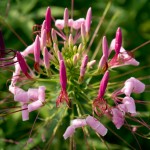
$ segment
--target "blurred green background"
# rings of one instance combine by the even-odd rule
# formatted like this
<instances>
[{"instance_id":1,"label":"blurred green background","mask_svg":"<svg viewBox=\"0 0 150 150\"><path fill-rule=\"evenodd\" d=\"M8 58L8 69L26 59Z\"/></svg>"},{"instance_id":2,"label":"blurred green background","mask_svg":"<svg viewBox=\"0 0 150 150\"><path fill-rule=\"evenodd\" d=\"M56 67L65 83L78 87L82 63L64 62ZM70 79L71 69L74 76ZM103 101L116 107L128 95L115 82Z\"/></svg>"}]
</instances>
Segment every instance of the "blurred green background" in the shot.
<instances>
[{"instance_id":1,"label":"blurred green background","mask_svg":"<svg viewBox=\"0 0 150 150\"><path fill-rule=\"evenodd\" d=\"M107 0L74 0L74 18L82 18L86 16L86 13L89 7L92 7L92 11L93 17L92 16L91 37L94 32L107 6L108 9L98 33L90 50L90 55L92 56L97 48L97 46L101 41L103 35L107 35L108 43L115 37L116 28L121 27L123 34L123 44L125 49L131 50L144 43L150 40L150 0L112 0L111 2ZM6 47L14 49L21 51L25 49L26 45L30 45L33 41L33 37L32 29L33 25L37 24L41 24L45 16L45 13L47 6L50 6L52 11L52 15L55 19L63 17L63 12L65 7L69 8L71 13L71 1L69 0L62 1L58 0L0 0L0 27L3 33L5 41ZM36 113L32 117L30 122L26 123L22 122L19 113L14 114L4 118L0 116L0 150L6 149L15 150L21 149L20 145L23 146L28 137L29 131L33 123ZM137 60L141 63L139 67L145 66L144 70L143 69L133 72L125 77L122 77L122 79L132 76L143 79L146 75L146 78L142 80L147 86L145 93L137 98L148 101L150 100L149 91L150 93L150 68L146 66L150 65L150 44L148 44L137 50L134 54ZM11 72L12 68L9 70L0 68L0 112L4 107L9 108L10 104L6 104L4 100L8 94L8 85L7 83L11 77ZM127 144L118 139L110 133L105 137L108 142L112 144L110 148L113 149L130 149ZM125 141L133 146L135 144L135 149L140 149L135 142L135 139L128 130L128 134L126 134L126 130L120 131L116 131L116 129L111 129L113 130L122 137ZM67 149L68 140L66 143L61 137L61 141L54 140L53 144L51 149ZM37 136L34 143L29 149L43 149L45 143L41 141L41 137ZM147 149L150 145L149 139L138 137L137 141L138 140L141 146L141 149ZM147 104L147 106L138 106L141 111L147 112L145 119L147 122L150 121L149 114L150 108L150 104ZM102 142L97 139L93 141L97 145L97 149L107 149ZM118 70L121 73L131 71L136 67L129 67ZM101 55L101 48L98 48L98 53L96 57L98 60ZM76 149L80 149L80 144L82 145L81 141ZM142 131L148 134L149 134L149 131ZM83 150L87 148L83 146ZM11 98L10 101L14 101ZM62 131L60 131L60 132L62 136ZM60 137L58 132L58 137ZM109 3L110 7L108 8ZM98 144L100 142L101 145Z\"/></svg>"}]
</instances>

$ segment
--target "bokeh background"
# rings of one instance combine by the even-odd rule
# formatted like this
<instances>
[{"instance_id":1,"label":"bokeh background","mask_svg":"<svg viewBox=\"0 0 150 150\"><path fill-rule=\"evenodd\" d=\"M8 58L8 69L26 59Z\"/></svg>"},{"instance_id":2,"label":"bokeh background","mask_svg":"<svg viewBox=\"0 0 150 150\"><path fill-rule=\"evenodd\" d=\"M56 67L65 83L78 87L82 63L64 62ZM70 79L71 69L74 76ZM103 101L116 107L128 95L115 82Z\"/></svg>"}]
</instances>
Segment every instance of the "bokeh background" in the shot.
<instances>
[{"instance_id":1,"label":"bokeh background","mask_svg":"<svg viewBox=\"0 0 150 150\"><path fill-rule=\"evenodd\" d=\"M91 57L97 53L96 58L99 59L101 55L101 40L103 35L107 35L108 43L115 37L116 28L121 27L123 34L123 44L125 49L132 50L142 44L150 40L150 0L111 0L113 1L105 0L74 0L74 18L84 18L89 7L92 7L93 19L92 17L91 37L103 15L104 16L101 26L91 47L89 54ZM71 0L45 0L47 1L39 0L0 0L0 28L4 36L6 47L21 51L25 49L27 45L30 45L33 41L34 36L32 29L33 25L42 23L47 6L50 6L52 11L52 15L55 19L62 18L64 9L64 8L68 7L71 13ZM2 118L0 115L0 149L17 150L21 149L27 139L37 113L37 112L34 113L30 121L26 123L21 121L20 113L15 113ZM134 55L140 63L139 70L133 71L136 67L128 67L118 70L120 74L131 71L131 73L121 77L123 79L132 76L139 78L147 85L145 93L137 97L137 99L145 100L150 102L150 66L150 44L148 44L135 51ZM8 86L11 76L13 67L8 68L0 68L0 112L3 113L3 110L9 111L9 107L12 107L13 99L9 97L10 103L6 103L5 100L9 94L8 93ZM130 149L128 145L110 132L104 139L110 144L110 149ZM141 149L135 144L136 139L130 132L125 129L121 131L117 131L113 126L112 128L113 131L121 136L128 144L135 145L135 149ZM70 142L65 142L61 136L64 131L62 127L57 135L57 139L52 142L51 149L67 149L67 144ZM149 124L150 118L150 103L146 105L140 105L136 107L143 113L145 121ZM28 149L43 149L45 144L41 139L41 135L37 135L33 143ZM142 149L147 149L150 145L149 139L145 139L141 137L136 137ZM93 137L93 141L96 145L96 149L107 149L101 141ZM86 146L82 145L82 141L79 140L77 149L86 149ZM148 130L142 132L148 135L150 134ZM96 46L100 44L100 48ZM48 135L51 136L51 131ZM49 130L48 126L46 130Z\"/></svg>"}]
</instances>

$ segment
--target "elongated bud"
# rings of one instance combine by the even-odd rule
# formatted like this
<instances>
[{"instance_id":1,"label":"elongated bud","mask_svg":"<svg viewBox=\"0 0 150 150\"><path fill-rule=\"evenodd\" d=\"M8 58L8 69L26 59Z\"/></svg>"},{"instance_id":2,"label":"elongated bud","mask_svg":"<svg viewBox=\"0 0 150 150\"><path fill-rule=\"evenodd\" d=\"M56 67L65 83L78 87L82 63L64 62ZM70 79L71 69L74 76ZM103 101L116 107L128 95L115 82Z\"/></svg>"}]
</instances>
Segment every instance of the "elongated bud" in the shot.
<instances>
[{"instance_id":1,"label":"elongated bud","mask_svg":"<svg viewBox=\"0 0 150 150\"><path fill-rule=\"evenodd\" d=\"M46 29L44 29L41 33L41 43L40 41L41 45L41 46L42 51L45 46L46 46L47 38Z\"/></svg>"},{"instance_id":2,"label":"elongated bud","mask_svg":"<svg viewBox=\"0 0 150 150\"><path fill-rule=\"evenodd\" d=\"M100 60L98 65L98 69L101 70L105 71L106 66L107 64L105 56L103 55Z\"/></svg>"},{"instance_id":3,"label":"elongated bud","mask_svg":"<svg viewBox=\"0 0 150 150\"><path fill-rule=\"evenodd\" d=\"M103 37L102 46L103 54L105 57L107 62L108 56L108 50L109 52L107 40L106 36Z\"/></svg>"},{"instance_id":4,"label":"elongated bud","mask_svg":"<svg viewBox=\"0 0 150 150\"><path fill-rule=\"evenodd\" d=\"M35 40L34 49L34 58L36 63L39 63L40 61L40 40L38 35L37 35Z\"/></svg>"},{"instance_id":5,"label":"elongated bud","mask_svg":"<svg viewBox=\"0 0 150 150\"><path fill-rule=\"evenodd\" d=\"M49 6L46 11L45 19L46 21L46 29L47 33L49 33L51 29L51 10Z\"/></svg>"},{"instance_id":6,"label":"elongated bud","mask_svg":"<svg viewBox=\"0 0 150 150\"><path fill-rule=\"evenodd\" d=\"M96 60L91 60L93 61L88 62L87 66L90 68L94 67L93 66L96 62Z\"/></svg>"},{"instance_id":7,"label":"elongated bud","mask_svg":"<svg viewBox=\"0 0 150 150\"><path fill-rule=\"evenodd\" d=\"M91 23L92 17L92 12L91 7L90 7L87 12L86 17L85 23L85 27L87 34L90 30Z\"/></svg>"},{"instance_id":8,"label":"elongated bud","mask_svg":"<svg viewBox=\"0 0 150 150\"><path fill-rule=\"evenodd\" d=\"M82 61L80 69L80 76L83 77L85 73L87 64L88 62L88 57L89 56L85 55Z\"/></svg>"},{"instance_id":9,"label":"elongated bud","mask_svg":"<svg viewBox=\"0 0 150 150\"><path fill-rule=\"evenodd\" d=\"M109 75L109 71L106 71L101 81L99 89L98 96L99 99L103 97L105 93L106 88L108 83Z\"/></svg>"},{"instance_id":10,"label":"elongated bud","mask_svg":"<svg viewBox=\"0 0 150 150\"><path fill-rule=\"evenodd\" d=\"M83 44L81 42L78 47L78 53L81 54L83 50Z\"/></svg>"},{"instance_id":11,"label":"elongated bud","mask_svg":"<svg viewBox=\"0 0 150 150\"><path fill-rule=\"evenodd\" d=\"M86 42L86 35L85 26L82 22L81 27L81 34L82 40L85 45Z\"/></svg>"},{"instance_id":12,"label":"elongated bud","mask_svg":"<svg viewBox=\"0 0 150 150\"><path fill-rule=\"evenodd\" d=\"M64 60L61 52L59 50L58 52L57 55L58 53L58 58L59 62L62 60Z\"/></svg>"},{"instance_id":13,"label":"elongated bud","mask_svg":"<svg viewBox=\"0 0 150 150\"><path fill-rule=\"evenodd\" d=\"M69 47L73 47L73 42L74 44L73 39L73 37L71 33L69 36L68 42L69 40Z\"/></svg>"},{"instance_id":14,"label":"elongated bud","mask_svg":"<svg viewBox=\"0 0 150 150\"><path fill-rule=\"evenodd\" d=\"M31 78L31 77L28 73L28 66L21 54L21 53L17 51L16 54L17 59L21 69L24 74L29 78Z\"/></svg>"},{"instance_id":15,"label":"elongated bud","mask_svg":"<svg viewBox=\"0 0 150 150\"><path fill-rule=\"evenodd\" d=\"M66 91L67 79L66 72L66 68L63 60L60 60L60 72L59 70L60 76L60 83L63 91Z\"/></svg>"},{"instance_id":16,"label":"elongated bud","mask_svg":"<svg viewBox=\"0 0 150 150\"><path fill-rule=\"evenodd\" d=\"M64 27L68 26L68 21L69 17L68 8L65 8L64 15Z\"/></svg>"},{"instance_id":17,"label":"elongated bud","mask_svg":"<svg viewBox=\"0 0 150 150\"><path fill-rule=\"evenodd\" d=\"M46 30L46 20L44 20L42 24L41 31L42 33L45 28Z\"/></svg>"},{"instance_id":18,"label":"elongated bud","mask_svg":"<svg viewBox=\"0 0 150 150\"><path fill-rule=\"evenodd\" d=\"M50 66L50 60L49 53L46 47L44 47L44 52L43 50L44 54L43 52L44 56L43 54L44 58L44 64L46 69L48 69Z\"/></svg>"},{"instance_id":19,"label":"elongated bud","mask_svg":"<svg viewBox=\"0 0 150 150\"><path fill-rule=\"evenodd\" d=\"M52 29L51 35L53 42L53 43L57 43L57 37L55 29Z\"/></svg>"},{"instance_id":20,"label":"elongated bud","mask_svg":"<svg viewBox=\"0 0 150 150\"><path fill-rule=\"evenodd\" d=\"M120 53L120 49L122 45L122 33L120 27L119 27L116 32L115 43L115 50L116 54L119 54Z\"/></svg>"},{"instance_id":21,"label":"elongated bud","mask_svg":"<svg viewBox=\"0 0 150 150\"><path fill-rule=\"evenodd\" d=\"M38 100L42 101L40 102L45 102L45 90L46 90L45 86L39 86L38 93Z\"/></svg>"},{"instance_id":22,"label":"elongated bud","mask_svg":"<svg viewBox=\"0 0 150 150\"><path fill-rule=\"evenodd\" d=\"M29 118L28 105L26 104L22 104L22 120L25 121L29 120Z\"/></svg>"}]
</instances>

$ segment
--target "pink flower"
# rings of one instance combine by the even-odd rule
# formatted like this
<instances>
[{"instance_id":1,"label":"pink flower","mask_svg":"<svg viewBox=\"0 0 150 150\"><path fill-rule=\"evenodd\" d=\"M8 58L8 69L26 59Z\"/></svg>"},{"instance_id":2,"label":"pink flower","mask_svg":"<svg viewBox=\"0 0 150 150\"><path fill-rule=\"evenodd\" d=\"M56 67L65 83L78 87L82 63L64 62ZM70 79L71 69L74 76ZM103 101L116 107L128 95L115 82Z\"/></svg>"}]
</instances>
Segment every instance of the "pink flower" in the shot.
<instances>
[{"instance_id":1,"label":"pink flower","mask_svg":"<svg viewBox=\"0 0 150 150\"><path fill-rule=\"evenodd\" d=\"M107 132L107 128L102 124L95 118L91 116L88 116L86 119L86 121L87 125L88 125L94 130L102 136L105 136Z\"/></svg>"},{"instance_id":2,"label":"pink flower","mask_svg":"<svg viewBox=\"0 0 150 150\"><path fill-rule=\"evenodd\" d=\"M38 91L38 100L42 101L40 102L45 102L45 90L46 90L45 86L39 86Z\"/></svg>"},{"instance_id":3,"label":"pink flower","mask_svg":"<svg viewBox=\"0 0 150 150\"><path fill-rule=\"evenodd\" d=\"M75 128L73 126L69 126L66 130L64 134L63 135L63 136L65 140L69 137L73 135L75 131Z\"/></svg>"},{"instance_id":4,"label":"pink flower","mask_svg":"<svg viewBox=\"0 0 150 150\"><path fill-rule=\"evenodd\" d=\"M124 113L118 109L117 108L113 108L111 109L112 113L112 121L115 125L117 129L120 129L124 123Z\"/></svg>"},{"instance_id":5,"label":"pink flower","mask_svg":"<svg viewBox=\"0 0 150 150\"><path fill-rule=\"evenodd\" d=\"M83 18L79 18L81 19L78 19L74 21L73 22L73 26L72 27L76 30L80 29L82 24L85 24L85 19Z\"/></svg>"},{"instance_id":6,"label":"pink flower","mask_svg":"<svg viewBox=\"0 0 150 150\"><path fill-rule=\"evenodd\" d=\"M127 80L126 81L124 84L124 86L121 90L121 92L123 92L126 96L130 96L132 92L135 93L140 93L144 92L145 88L145 84L144 84L140 81L137 79L133 77L132 77Z\"/></svg>"}]
</instances>

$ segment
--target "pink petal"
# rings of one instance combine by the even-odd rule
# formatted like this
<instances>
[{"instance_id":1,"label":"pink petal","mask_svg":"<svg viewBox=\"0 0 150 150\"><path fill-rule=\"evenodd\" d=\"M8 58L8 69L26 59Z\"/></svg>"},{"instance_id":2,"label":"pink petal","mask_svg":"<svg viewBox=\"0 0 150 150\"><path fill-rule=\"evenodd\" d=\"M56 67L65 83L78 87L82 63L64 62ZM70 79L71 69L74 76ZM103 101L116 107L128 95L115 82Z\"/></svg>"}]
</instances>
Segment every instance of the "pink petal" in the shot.
<instances>
[{"instance_id":1,"label":"pink petal","mask_svg":"<svg viewBox=\"0 0 150 150\"><path fill-rule=\"evenodd\" d=\"M59 19L55 21L55 25L58 29L62 30L64 27L64 20L61 20Z\"/></svg>"},{"instance_id":2,"label":"pink petal","mask_svg":"<svg viewBox=\"0 0 150 150\"><path fill-rule=\"evenodd\" d=\"M22 109L26 109L24 110L22 110L22 120L24 121L29 120L29 118L28 105L26 104L22 104Z\"/></svg>"},{"instance_id":3,"label":"pink petal","mask_svg":"<svg viewBox=\"0 0 150 150\"><path fill-rule=\"evenodd\" d=\"M124 123L124 117L123 112L122 112L118 109L117 108L113 108L112 111L112 116L113 114L112 121L115 125L117 129L120 129Z\"/></svg>"},{"instance_id":4,"label":"pink petal","mask_svg":"<svg viewBox=\"0 0 150 150\"><path fill-rule=\"evenodd\" d=\"M35 110L36 110L42 106L43 106L43 103L39 100L33 102L29 104L28 105L28 111L31 112Z\"/></svg>"},{"instance_id":5,"label":"pink petal","mask_svg":"<svg viewBox=\"0 0 150 150\"><path fill-rule=\"evenodd\" d=\"M75 119L71 121L71 125L75 127L73 128L77 128L85 126L87 124L85 119Z\"/></svg>"},{"instance_id":6,"label":"pink petal","mask_svg":"<svg viewBox=\"0 0 150 150\"><path fill-rule=\"evenodd\" d=\"M45 86L39 86L38 93L38 100L41 100L39 101L44 102L45 100L45 90L46 90Z\"/></svg>"},{"instance_id":7,"label":"pink petal","mask_svg":"<svg viewBox=\"0 0 150 150\"><path fill-rule=\"evenodd\" d=\"M64 139L66 140L66 139L74 134L75 130L73 126L69 126L66 130L64 134L63 135Z\"/></svg>"},{"instance_id":8,"label":"pink petal","mask_svg":"<svg viewBox=\"0 0 150 150\"><path fill-rule=\"evenodd\" d=\"M33 88L29 88L28 91L28 96L29 100L34 101L38 100L38 89Z\"/></svg>"},{"instance_id":9,"label":"pink petal","mask_svg":"<svg viewBox=\"0 0 150 150\"><path fill-rule=\"evenodd\" d=\"M126 107L127 108L127 112L134 114L136 114L136 108L134 100L132 97L126 97L124 98L123 99L123 103Z\"/></svg>"},{"instance_id":10,"label":"pink petal","mask_svg":"<svg viewBox=\"0 0 150 150\"><path fill-rule=\"evenodd\" d=\"M102 136L105 136L107 132L107 128L104 128L106 127L102 124L95 118L91 116L88 116L86 119L86 121L87 125L88 125Z\"/></svg>"},{"instance_id":11,"label":"pink petal","mask_svg":"<svg viewBox=\"0 0 150 150\"><path fill-rule=\"evenodd\" d=\"M73 28L76 30L80 29L81 27L82 22L84 25L85 23L85 19L83 18L79 18L81 19L77 19L77 20L73 22Z\"/></svg>"}]
</instances>

